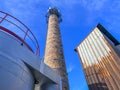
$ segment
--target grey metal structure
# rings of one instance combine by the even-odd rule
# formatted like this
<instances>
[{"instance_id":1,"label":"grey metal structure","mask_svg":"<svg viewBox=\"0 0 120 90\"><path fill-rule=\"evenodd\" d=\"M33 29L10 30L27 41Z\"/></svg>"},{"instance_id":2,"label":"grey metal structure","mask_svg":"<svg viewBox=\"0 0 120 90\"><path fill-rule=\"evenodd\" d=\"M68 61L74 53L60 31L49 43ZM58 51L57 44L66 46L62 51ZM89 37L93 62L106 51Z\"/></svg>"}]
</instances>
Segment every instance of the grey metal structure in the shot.
<instances>
[{"instance_id":1,"label":"grey metal structure","mask_svg":"<svg viewBox=\"0 0 120 90\"><path fill-rule=\"evenodd\" d=\"M50 68L44 64L44 62L35 54L30 49L25 42L22 42L20 38L18 38L16 34L6 31L9 30L5 27L1 27L3 26L1 24L6 17L3 17L1 21L0 19L0 90L61 90L61 77L57 74ZM9 16L9 14L6 15Z\"/></svg>"}]
</instances>

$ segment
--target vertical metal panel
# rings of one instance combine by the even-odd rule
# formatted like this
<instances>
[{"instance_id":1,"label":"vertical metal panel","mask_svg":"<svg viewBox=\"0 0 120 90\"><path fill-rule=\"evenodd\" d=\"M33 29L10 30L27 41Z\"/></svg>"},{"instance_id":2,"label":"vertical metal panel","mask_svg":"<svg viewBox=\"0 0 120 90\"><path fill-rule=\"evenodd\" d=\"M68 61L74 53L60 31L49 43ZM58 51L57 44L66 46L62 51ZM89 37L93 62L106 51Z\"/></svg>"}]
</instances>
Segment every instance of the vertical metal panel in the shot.
<instances>
[{"instance_id":1,"label":"vertical metal panel","mask_svg":"<svg viewBox=\"0 0 120 90\"><path fill-rule=\"evenodd\" d=\"M110 90L119 90L120 88L120 76L119 78L120 74L120 67L119 65L120 59L117 55L114 50L114 48L112 48L104 35L100 32L98 28L95 28L83 42L78 46L77 50L81 58L82 64L83 62L83 67L85 71L86 77L88 84L91 90L92 88L90 86L91 84L95 84L94 89L95 90L103 90L103 89L107 90L107 86ZM101 88L98 88L96 89L97 85ZM96 83L99 83L97 84L96 84Z\"/></svg>"}]
</instances>

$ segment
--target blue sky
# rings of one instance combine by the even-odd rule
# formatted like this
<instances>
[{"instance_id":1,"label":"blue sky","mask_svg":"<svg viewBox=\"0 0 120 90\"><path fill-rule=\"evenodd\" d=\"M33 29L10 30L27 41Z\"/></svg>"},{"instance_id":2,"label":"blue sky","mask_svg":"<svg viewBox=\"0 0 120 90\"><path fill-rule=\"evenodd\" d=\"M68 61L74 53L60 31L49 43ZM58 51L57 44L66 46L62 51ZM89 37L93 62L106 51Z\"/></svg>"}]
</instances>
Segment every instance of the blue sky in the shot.
<instances>
[{"instance_id":1,"label":"blue sky","mask_svg":"<svg viewBox=\"0 0 120 90\"><path fill-rule=\"evenodd\" d=\"M88 90L84 75L83 74L82 68L77 54L74 50L74 49L90 32L98 23L100 23L114 36L120 41L120 36L119 38L120 32L120 0L0 0L0 10L3 11L4 11L18 18L28 26L32 31L38 39L40 46L41 58L43 58L44 54L45 43L46 37L47 26L46 19L45 15L49 7L53 7L56 6L60 10L62 14L63 22L60 24L62 37L64 51L67 67L69 79L70 86L70 90Z\"/></svg>"}]
</instances>

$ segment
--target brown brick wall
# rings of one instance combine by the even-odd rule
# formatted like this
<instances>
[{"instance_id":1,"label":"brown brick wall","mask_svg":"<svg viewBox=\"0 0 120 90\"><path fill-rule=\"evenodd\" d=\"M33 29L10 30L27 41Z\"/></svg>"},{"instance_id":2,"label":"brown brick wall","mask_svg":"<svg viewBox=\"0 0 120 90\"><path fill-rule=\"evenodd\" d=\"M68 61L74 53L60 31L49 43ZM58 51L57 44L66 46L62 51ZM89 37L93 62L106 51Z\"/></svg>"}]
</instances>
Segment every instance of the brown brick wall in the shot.
<instances>
[{"instance_id":1,"label":"brown brick wall","mask_svg":"<svg viewBox=\"0 0 120 90\"><path fill-rule=\"evenodd\" d=\"M66 67L64 59L62 44L60 32L58 18L56 15L50 15L48 21L48 30L47 34L46 45L45 51L44 62L50 67L54 69L52 70L55 70L62 78L62 88L63 86L62 90L69 90L68 79L67 74Z\"/></svg>"}]
</instances>

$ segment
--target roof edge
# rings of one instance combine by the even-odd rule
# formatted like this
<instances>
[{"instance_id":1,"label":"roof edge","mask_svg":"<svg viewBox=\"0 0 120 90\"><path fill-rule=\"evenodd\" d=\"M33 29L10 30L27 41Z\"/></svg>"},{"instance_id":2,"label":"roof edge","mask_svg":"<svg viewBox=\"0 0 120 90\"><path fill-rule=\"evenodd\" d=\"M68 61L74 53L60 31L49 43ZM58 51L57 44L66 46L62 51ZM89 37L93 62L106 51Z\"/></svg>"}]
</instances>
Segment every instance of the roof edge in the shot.
<instances>
[{"instance_id":1,"label":"roof edge","mask_svg":"<svg viewBox=\"0 0 120 90\"><path fill-rule=\"evenodd\" d=\"M119 45L120 43L116 38L114 38L112 34L111 34L99 23L96 27L104 34L116 45Z\"/></svg>"},{"instance_id":2,"label":"roof edge","mask_svg":"<svg viewBox=\"0 0 120 90\"><path fill-rule=\"evenodd\" d=\"M89 35L96 27L104 34L113 42L115 46L120 45L120 42L116 39L112 36L114 35L111 35L99 22L94 28L85 38L87 38L88 35L89 37ZM75 51L77 51L77 47L86 39L83 39L77 46L74 50Z\"/></svg>"}]
</instances>

